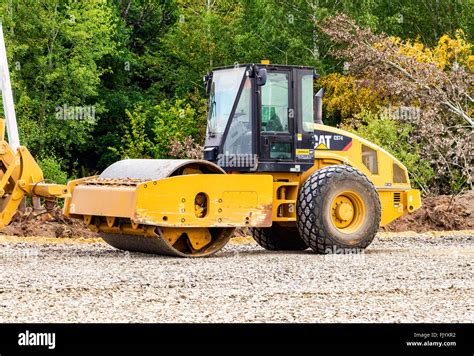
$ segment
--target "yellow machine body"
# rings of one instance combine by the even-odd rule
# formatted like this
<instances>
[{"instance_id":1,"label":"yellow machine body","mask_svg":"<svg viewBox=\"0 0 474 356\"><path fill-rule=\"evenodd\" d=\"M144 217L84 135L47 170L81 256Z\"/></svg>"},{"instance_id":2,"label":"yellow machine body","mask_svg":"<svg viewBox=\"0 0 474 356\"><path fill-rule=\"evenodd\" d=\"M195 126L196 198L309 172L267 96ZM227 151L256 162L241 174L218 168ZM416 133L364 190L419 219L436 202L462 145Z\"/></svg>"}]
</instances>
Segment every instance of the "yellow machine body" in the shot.
<instances>
[{"instance_id":1,"label":"yellow machine body","mask_svg":"<svg viewBox=\"0 0 474 356\"><path fill-rule=\"evenodd\" d=\"M149 181L130 183L128 185L114 184L96 177L72 181L70 187L73 193L71 197L66 199L65 214L73 217L84 216L105 217L103 224L97 227L104 232L118 230L117 224L112 223L112 219L129 219L134 225L151 225L163 227L183 228L190 227L238 227L242 226L259 227L267 227L272 225L272 175L252 176L216 174L190 174Z\"/></svg>"},{"instance_id":2,"label":"yellow machine body","mask_svg":"<svg viewBox=\"0 0 474 356\"><path fill-rule=\"evenodd\" d=\"M356 168L366 175L373 183L378 193L381 203L382 210L381 219L381 226L385 225L407 213L410 213L421 207L421 198L420 191L411 188L408 172L405 166L392 155L380 147L354 134L335 128L316 124L314 129L323 128L327 131L347 136L352 138L352 144L348 150L334 152L325 149L317 150L315 152L316 163L314 169L330 164L346 164ZM377 165L376 171L370 169L367 159ZM311 170L302 175L303 182L312 173Z\"/></svg>"},{"instance_id":3,"label":"yellow machine body","mask_svg":"<svg viewBox=\"0 0 474 356\"><path fill-rule=\"evenodd\" d=\"M415 210L421 206L420 192L411 188L406 168L393 156L379 147L353 134L332 127L324 126L325 131L350 137L352 142L349 148L343 151L333 151L329 148L316 149L314 165L309 171L298 173L256 173L226 174L218 167L209 162L192 160L176 160L171 163L182 171L178 174L174 172L159 179L111 178L96 176L70 181L69 186L72 195L65 200L64 215L83 219L94 230L106 235L113 234L123 243L126 235L131 241L138 236L164 240L163 235L171 246L185 232L191 241L203 245L210 242L208 230L214 228L257 227L269 227L275 222L287 226L295 226L298 195L301 186L315 170L332 165L350 165L364 173L375 186L382 205L381 225L385 225L399 217ZM169 165L167 160L152 160L156 163L163 162L165 168ZM214 169L204 175L201 166ZM147 160L140 160L139 165L147 165ZM323 128L323 125L315 125L315 130ZM376 171L370 165L377 164Z\"/></svg>"}]
</instances>

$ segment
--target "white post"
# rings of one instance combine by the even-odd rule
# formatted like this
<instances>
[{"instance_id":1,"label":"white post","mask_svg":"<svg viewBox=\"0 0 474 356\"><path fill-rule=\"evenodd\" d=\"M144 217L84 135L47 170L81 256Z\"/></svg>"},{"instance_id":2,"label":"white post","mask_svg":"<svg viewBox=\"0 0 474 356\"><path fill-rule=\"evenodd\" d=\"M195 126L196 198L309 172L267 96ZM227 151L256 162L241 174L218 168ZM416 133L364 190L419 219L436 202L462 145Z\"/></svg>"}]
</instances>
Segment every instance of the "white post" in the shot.
<instances>
[{"instance_id":1,"label":"white post","mask_svg":"<svg viewBox=\"0 0 474 356\"><path fill-rule=\"evenodd\" d=\"M4 111L8 136L8 142L14 153L20 145L17 122L15 112L12 92L9 72L8 67L7 56L3 33L2 25L0 21L0 80Z\"/></svg>"}]
</instances>

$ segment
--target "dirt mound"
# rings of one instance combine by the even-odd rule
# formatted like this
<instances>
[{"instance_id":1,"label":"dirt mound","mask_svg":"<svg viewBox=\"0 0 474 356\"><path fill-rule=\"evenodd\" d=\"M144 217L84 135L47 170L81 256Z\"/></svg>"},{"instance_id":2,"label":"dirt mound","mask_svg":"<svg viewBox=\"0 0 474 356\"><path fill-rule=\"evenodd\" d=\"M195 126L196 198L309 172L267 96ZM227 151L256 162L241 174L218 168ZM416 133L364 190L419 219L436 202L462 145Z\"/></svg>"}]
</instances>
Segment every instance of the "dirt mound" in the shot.
<instances>
[{"instance_id":1,"label":"dirt mound","mask_svg":"<svg viewBox=\"0 0 474 356\"><path fill-rule=\"evenodd\" d=\"M424 198L422 201L423 205L420 209L411 214L406 215L389 224L381 229L383 231L414 231L418 232L431 231L456 230L469 230L474 229L474 191L468 191L456 196L437 196Z\"/></svg>"},{"instance_id":2,"label":"dirt mound","mask_svg":"<svg viewBox=\"0 0 474 356\"><path fill-rule=\"evenodd\" d=\"M43 211L39 212L35 211L28 207L25 212L18 212L10 224L0 231L0 233L5 235L20 236L62 237L70 238L74 237L91 238L98 238L100 236L89 229L81 220L68 218L63 215L61 209L55 208L49 211Z\"/></svg>"}]
</instances>

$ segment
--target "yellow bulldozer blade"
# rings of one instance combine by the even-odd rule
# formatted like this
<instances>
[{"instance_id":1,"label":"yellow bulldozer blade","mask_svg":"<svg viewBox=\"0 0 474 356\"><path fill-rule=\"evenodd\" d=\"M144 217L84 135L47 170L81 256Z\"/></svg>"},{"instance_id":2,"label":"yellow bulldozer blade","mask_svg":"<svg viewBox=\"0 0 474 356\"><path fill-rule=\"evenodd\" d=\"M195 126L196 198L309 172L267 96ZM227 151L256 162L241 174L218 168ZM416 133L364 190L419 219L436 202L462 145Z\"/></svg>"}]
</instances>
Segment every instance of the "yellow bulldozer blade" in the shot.
<instances>
[{"instance_id":1,"label":"yellow bulldozer blade","mask_svg":"<svg viewBox=\"0 0 474 356\"><path fill-rule=\"evenodd\" d=\"M243 226L254 227L268 227L272 225L273 179L271 175L226 175L219 166L206 161L196 160L142 160L119 161L110 166L99 176L70 181L71 198L66 198L64 212L67 216L83 218L90 228L101 233L105 241L117 248L134 251L180 256L201 256L213 253L225 245L235 227Z\"/></svg>"}]
</instances>

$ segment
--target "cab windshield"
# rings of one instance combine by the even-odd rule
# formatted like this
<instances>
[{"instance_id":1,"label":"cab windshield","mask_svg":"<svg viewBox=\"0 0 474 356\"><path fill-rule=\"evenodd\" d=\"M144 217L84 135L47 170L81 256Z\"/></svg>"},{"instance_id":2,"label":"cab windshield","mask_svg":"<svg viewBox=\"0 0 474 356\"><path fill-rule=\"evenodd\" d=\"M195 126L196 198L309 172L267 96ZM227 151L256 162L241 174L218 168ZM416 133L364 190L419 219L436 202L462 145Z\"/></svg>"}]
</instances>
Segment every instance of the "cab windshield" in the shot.
<instances>
[{"instance_id":1,"label":"cab windshield","mask_svg":"<svg viewBox=\"0 0 474 356\"><path fill-rule=\"evenodd\" d=\"M239 67L230 69L216 70L213 73L209 103L208 118L208 134L223 134L228 121L239 89L246 69L245 67Z\"/></svg>"}]
</instances>

